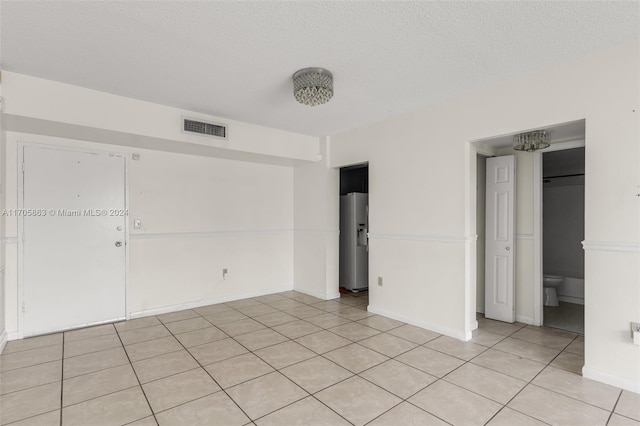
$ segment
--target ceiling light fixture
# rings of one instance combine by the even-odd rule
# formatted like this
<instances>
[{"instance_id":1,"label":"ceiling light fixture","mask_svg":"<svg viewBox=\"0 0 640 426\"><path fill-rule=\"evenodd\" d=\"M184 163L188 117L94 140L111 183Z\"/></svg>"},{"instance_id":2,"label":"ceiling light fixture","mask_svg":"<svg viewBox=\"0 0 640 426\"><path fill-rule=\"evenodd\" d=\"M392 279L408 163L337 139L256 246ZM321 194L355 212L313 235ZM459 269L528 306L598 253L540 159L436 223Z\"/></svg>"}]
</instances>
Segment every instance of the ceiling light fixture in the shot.
<instances>
[{"instance_id":1,"label":"ceiling light fixture","mask_svg":"<svg viewBox=\"0 0 640 426\"><path fill-rule=\"evenodd\" d=\"M329 101L333 95L333 76L330 72L322 68L306 68L298 71L293 74L294 95L297 101L303 104L311 106L315 106L323 104Z\"/></svg>"},{"instance_id":2,"label":"ceiling light fixture","mask_svg":"<svg viewBox=\"0 0 640 426\"><path fill-rule=\"evenodd\" d=\"M545 130L537 130L535 131L514 135L513 140L513 149L518 151L522 151L533 152L537 150L546 148L550 146L549 140L550 139Z\"/></svg>"}]
</instances>

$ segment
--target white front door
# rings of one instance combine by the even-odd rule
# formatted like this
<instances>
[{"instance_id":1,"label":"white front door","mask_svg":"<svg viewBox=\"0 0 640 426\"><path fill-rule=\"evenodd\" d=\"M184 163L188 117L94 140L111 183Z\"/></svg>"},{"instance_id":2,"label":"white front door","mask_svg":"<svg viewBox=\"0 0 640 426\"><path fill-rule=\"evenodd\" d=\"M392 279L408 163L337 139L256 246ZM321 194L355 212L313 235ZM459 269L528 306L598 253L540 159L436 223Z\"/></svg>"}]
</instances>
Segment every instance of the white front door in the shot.
<instances>
[{"instance_id":1,"label":"white front door","mask_svg":"<svg viewBox=\"0 0 640 426\"><path fill-rule=\"evenodd\" d=\"M45 147L24 146L23 165L23 280L23 334L27 336L125 318L125 237L126 233L125 172L124 156L100 152L75 151Z\"/></svg>"},{"instance_id":2,"label":"white front door","mask_svg":"<svg viewBox=\"0 0 640 426\"><path fill-rule=\"evenodd\" d=\"M486 240L485 255L485 317L511 323L515 321L515 293L514 289L515 259L515 247L514 243L515 221L515 155L488 158L486 162L486 215L485 236Z\"/></svg>"}]
</instances>

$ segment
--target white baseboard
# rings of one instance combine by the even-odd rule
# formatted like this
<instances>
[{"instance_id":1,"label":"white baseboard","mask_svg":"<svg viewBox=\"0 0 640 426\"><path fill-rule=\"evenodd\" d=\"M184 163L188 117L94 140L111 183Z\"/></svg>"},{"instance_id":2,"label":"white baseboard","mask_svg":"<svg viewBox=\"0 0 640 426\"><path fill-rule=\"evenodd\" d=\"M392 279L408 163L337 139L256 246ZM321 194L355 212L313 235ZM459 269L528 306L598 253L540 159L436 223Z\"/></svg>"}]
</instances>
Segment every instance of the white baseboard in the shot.
<instances>
[{"instance_id":1,"label":"white baseboard","mask_svg":"<svg viewBox=\"0 0 640 426\"><path fill-rule=\"evenodd\" d=\"M615 376L609 374L601 371L584 366L582 372L583 377L590 379L613 386L630 391L636 393L640 393L640 381L636 381Z\"/></svg>"},{"instance_id":2,"label":"white baseboard","mask_svg":"<svg viewBox=\"0 0 640 426\"><path fill-rule=\"evenodd\" d=\"M475 320L471 322L469 326L471 331L473 332L474 330L478 329L479 325L477 320Z\"/></svg>"},{"instance_id":3,"label":"white baseboard","mask_svg":"<svg viewBox=\"0 0 640 426\"><path fill-rule=\"evenodd\" d=\"M3 329L1 333L0 334L0 354L1 354L5 347L8 340L8 333L7 335L6 330Z\"/></svg>"},{"instance_id":4,"label":"white baseboard","mask_svg":"<svg viewBox=\"0 0 640 426\"><path fill-rule=\"evenodd\" d=\"M8 341L17 340L22 338L22 335L17 331L13 331L15 332L8 332L7 335L7 339Z\"/></svg>"},{"instance_id":5,"label":"white baseboard","mask_svg":"<svg viewBox=\"0 0 640 426\"><path fill-rule=\"evenodd\" d=\"M564 296L558 295L558 300L564 302L576 304L584 305L584 298L579 298L567 296Z\"/></svg>"},{"instance_id":6,"label":"white baseboard","mask_svg":"<svg viewBox=\"0 0 640 426\"><path fill-rule=\"evenodd\" d=\"M534 324L534 322L533 318L519 315L516 314L516 321L518 322L527 324L532 325Z\"/></svg>"},{"instance_id":7,"label":"white baseboard","mask_svg":"<svg viewBox=\"0 0 640 426\"><path fill-rule=\"evenodd\" d=\"M310 290L298 288L293 287L295 288L292 290L302 293L318 298L324 300L330 300L335 299L340 297L340 293L338 292L327 294Z\"/></svg>"},{"instance_id":8,"label":"white baseboard","mask_svg":"<svg viewBox=\"0 0 640 426\"><path fill-rule=\"evenodd\" d=\"M289 291L293 289L289 286L286 287L269 289L253 292L215 298L206 299L161 307L132 312L128 315L130 319L168 313L187 309L191 309L214 304L222 303L272 294Z\"/></svg>"},{"instance_id":9,"label":"white baseboard","mask_svg":"<svg viewBox=\"0 0 640 426\"><path fill-rule=\"evenodd\" d=\"M465 341L470 340L472 336L471 332L465 333L464 331L456 330L430 323L415 321L409 318L381 309L374 307L376 306L369 305L367 309L370 312L413 325L433 331L454 338Z\"/></svg>"}]
</instances>

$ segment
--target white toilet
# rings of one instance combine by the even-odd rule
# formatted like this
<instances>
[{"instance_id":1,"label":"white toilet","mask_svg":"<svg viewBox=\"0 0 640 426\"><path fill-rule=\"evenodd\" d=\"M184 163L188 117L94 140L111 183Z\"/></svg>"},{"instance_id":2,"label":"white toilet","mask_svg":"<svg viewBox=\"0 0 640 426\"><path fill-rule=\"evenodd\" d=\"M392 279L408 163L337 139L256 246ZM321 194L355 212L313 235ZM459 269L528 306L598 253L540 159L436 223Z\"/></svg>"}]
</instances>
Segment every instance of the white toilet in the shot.
<instances>
[{"instance_id":1,"label":"white toilet","mask_svg":"<svg viewBox=\"0 0 640 426\"><path fill-rule=\"evenodd\" d=\"M562 276L554 275L550 275L544 274L543 277L544 299L544 306L558 307L559 303L557 293L557 288L564 282L565 278Z\"/></svg>"}]
</instances>

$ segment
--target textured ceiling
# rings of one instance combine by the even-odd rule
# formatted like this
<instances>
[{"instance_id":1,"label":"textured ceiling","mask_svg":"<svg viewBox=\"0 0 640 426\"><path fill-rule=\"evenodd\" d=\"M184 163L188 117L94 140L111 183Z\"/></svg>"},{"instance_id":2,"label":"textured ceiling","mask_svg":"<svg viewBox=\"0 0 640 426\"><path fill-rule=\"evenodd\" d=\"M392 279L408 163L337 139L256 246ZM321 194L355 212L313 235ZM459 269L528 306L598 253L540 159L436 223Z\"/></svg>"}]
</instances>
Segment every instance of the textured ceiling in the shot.
<instances>
[{"instance_id":1,"label":"textured ceiling","mask_svg":"<svg viewBox=\"0 0 640 426\"><path fill-rule=\"evenodd\" d=\"M329 135L405 112L510 79L639 37L640 2L546 2L337 2L223 2L39 1L1 1L1 68L8 70L214 115L312 135ZM308 66L323 66L334 73L335 97L327 104L313 108L297 104L292 95L291 73Z\"/></svg>"}]
</instances>

